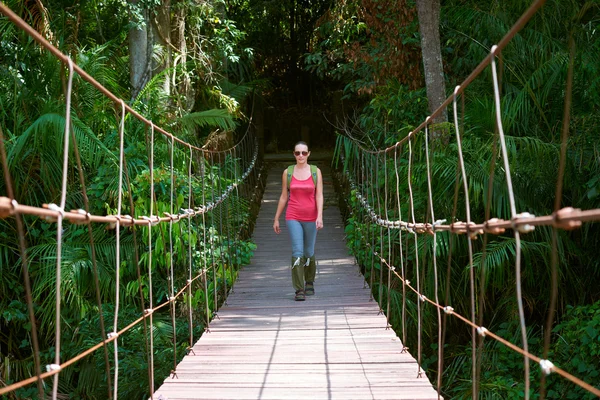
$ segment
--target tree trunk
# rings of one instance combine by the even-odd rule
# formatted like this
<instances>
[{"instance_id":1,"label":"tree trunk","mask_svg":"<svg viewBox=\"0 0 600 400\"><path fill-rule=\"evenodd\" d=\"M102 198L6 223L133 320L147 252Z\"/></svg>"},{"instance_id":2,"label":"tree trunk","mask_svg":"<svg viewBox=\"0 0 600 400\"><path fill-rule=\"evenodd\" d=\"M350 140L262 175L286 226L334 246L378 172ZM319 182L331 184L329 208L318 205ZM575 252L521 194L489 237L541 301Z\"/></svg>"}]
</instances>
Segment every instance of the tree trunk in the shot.
<instances>
[{"instance_id":1,"label":"tree trunk","mask_svg":"<svg viewBox=\"0 0 600 400\"><path fill-rule=\"evenodd\" d=\"M150 69L148 49L148 22L147 11L144 9L142 13L144 21L137 21L132 14L130 18L131 27L129 31L130 74L131 96L134 100L145 85L149 78ZM130 4L136 6L139 0L129 0Z\"/></svg>"},{"instance_id":2,"label":"tree trunk","mask_svg":"<svg viewBox=\"0 0 600 400\"><path fill-rule=\"evenodd\" d=\"M416 0L418 15L425 80L430 113L432 113L443 103L446 98L442 59L441 52L439 29L440 9L440 0ZM447 121L447 111L445 111L432 120L437 123Z\"/></svg>"},{"instance_id":3,"label":"tree trunk","mask_svg":"<svg viewBox=\"0 0 600 400\"><path fill-rule=\"evenodd\" d=\"M187 61L187 43L185 35L186 23L186 13L185 2L181 0L175 0L173 4L174 14L171 37L173 45L177 50L179 54L175 61L175 66L180 65L181 71L179 75L182 78L176 82L175 87L172 88L173 92L178 94L179 108L188 111L192 110L194 103L194 93L188 73L186 65Z\"/></svg>"},{"instance_id":4,"label":"tree trunk","mask_svg":"<svg viewBox=\"0 0 600 400\"><path fill-rule=\"evenodd\" d=\"M155 73L157 74L167 69L167 75L164 80L163 89L166 95L170 97L171 91L171 86L170 71L168 71L172 65L172 54L171 31L171 0L162 0L161 5L157 9L155 22L154 26L158 42L163 48L164 53L162 63L158 65Z\"/></svg>"}]
</instances>

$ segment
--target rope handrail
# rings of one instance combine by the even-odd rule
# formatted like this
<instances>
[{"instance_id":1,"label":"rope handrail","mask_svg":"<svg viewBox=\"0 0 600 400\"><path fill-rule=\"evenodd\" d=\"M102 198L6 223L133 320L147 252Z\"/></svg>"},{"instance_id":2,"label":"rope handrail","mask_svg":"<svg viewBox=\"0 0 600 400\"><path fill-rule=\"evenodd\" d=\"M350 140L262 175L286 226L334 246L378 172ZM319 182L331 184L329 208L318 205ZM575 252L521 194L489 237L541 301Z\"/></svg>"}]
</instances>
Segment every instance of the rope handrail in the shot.
<instances>
[{"instance_id":1,"label":"rope handrail","mask_svg":"<svg viewBox=\"0 0 600 400\"><path fill-rule=\"evenodd\" d=\"M544 369L545 373L555 372L570 381L595 395L600 396L600 390L562 369L542 358L524 350L484 327L476 324L467 318L456 312L452 307L443 305L427 297L413 286L410 281L404 278L396 271L396 267L390 264L380 253L376 251L370 243L366 243L366 247L373 248L372 253L394 275L419 298L420 302L426 302L450 315L454 316L476 330L480 336L488 336L511 349L537 363ZM551 216L541 217L535 220L542 223L531 223L531 225L550 225L564 229L573 229L581 225L581 221L600 221L600 209L590 210L588 212L566 208L568 216L560 217L560 222L556 224L556 213ZM463 223L460 228L451 229L452 225L446 226L423 223L412 224L402 221L405 226L399 226L392 224L382 224L375 218L371 218L377 225L389 228L403 229L414 235L425 233L432 234L437 231L449 231L453 233L462 233L479 232L479 225L473 224L468 227ZM514 228L514 224L509 221L504 221L489 227L488 233L499 234L498 228ZM346 199L347 205L352 215L356 213ZM574 227L573 222L580 222ZM353 178L348 174L349 180ZM361 232L361 227L356 229ZM510 224L505 227L505 223Z\"/></svg>"},{"instance_id":2,"label":"rope handrail","mask_svg":"<svg viewBox=\"0 0 600 400\"><path fill-rule=\"evenodd\" d=\"M0 197L0 218L4 219L14 214L20 214L35 215L48 218L56 218L62 216L66 220L76 223L89 223L93 222L108 223L121 226L143 225L154 226L162 222L179 222L182 217L203 216L224 201L227 196L223 196L220 202L215 203L208 207L203 207L199 211L187 210L180 214L163 217L143 217L136 219L129 216L97 216L82 212L82 210L64 212L53 207L41 208L21 205L6 197ZM166 301L155 307L144 310L144 315L116 333L108 338L67 361L53 366L49 371L7 386L0 388L0 396L31 384L39 380L54 376L63 369L73 364L107 344L115 341L118 337L149 317L155 312L175 302L194 281L206 276L207 269L203 269L201 273L191 279L173 296ZM246 177L254 167L254 160L251 164L251 168L241 176ZM254 159L258 157L258 145L254 147Z\"/></svg>"}]
</instances>

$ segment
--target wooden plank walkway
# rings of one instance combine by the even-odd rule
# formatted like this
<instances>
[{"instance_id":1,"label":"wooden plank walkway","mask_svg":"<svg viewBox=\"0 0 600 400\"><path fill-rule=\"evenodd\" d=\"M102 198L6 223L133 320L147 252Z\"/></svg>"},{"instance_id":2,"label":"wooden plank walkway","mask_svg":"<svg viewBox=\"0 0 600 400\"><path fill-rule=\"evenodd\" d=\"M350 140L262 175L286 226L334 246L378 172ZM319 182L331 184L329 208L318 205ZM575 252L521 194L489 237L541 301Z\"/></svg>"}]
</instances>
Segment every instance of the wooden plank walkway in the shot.
<instances>
[{"instance_id":1,"label":"wooden plank walkway","mask_svg":"<svg viewBox=\"0 0 600 400\"><path fill-rule=\"evenodd\" d=\"M250 265L242 270L226 305L218 311L219 319L212 320L209 333L205 333L193 347L194 354L187 355L177 367L177 378L167 378L153 398L167 400L204 399L438 399L427 377L417 378L417 363L409 353L401 353L402 344L392 329L386 330L386 317L380 314L377 303L369 300L369 290L363 288L363 280L345 246L343 223L336 205L328 167L319 165L324 173L326 208L324 212L324 229L318 232L316 251L318 262L318 274L315 284L316 294L303 302L295 302L290 273L291 248L283 217L281 221L282 233L276 236L272 229L272 222L281 188L283 165L271 168L253 238L258 247Z\"/></svg>"}]
</instances>

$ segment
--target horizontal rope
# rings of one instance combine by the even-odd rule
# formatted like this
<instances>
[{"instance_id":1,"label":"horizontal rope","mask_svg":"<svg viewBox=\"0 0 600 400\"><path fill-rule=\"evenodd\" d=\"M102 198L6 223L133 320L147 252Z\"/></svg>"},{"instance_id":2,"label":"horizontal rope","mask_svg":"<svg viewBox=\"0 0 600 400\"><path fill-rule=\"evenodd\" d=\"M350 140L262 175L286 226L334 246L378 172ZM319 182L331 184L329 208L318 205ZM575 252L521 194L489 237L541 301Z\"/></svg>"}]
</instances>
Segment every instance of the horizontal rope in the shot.
<instances>
[{"instance_id":1,"label":"horizontal rope","mask_svg":"<svg viewBox=\"0 0 600 400\"><path fill-rule=\"evenodd\" d=\"M150 217L146 216L142 216L135 218L128 215L107 215L103 216L90 214L81 209L77 210L65 211L52 204L45 204L44 207L37 207L19 204L14 200L7 197L0 197L0 218L4 219L16 213L21 214L38 216L44 218L49 222L53 222L60 217L74 224L82 224L94 222L110 224L110 228L115 228L117 224L121 226L146 225L156 225L160 223L172 221L177 222L184 218L193 217L209 212L217 207L225 201L229 196L249 175L254 168L258 155L258 146L256 145L253 159L247 170L235 184L229 185L222 195L216 198L214 202L211 202L193 209L181 209L181 212L177 214L171 214L164 212L168 216L162 217L154 216Z\"/></svg>"},{"instance_id":2,"label":"horizontal rope","mask_svg":"<svg viewBox=\"0 0 600 400\"><path fill-rule=\"evenodd\" d=\"M433 234L433 232L448 231L459 234L469 234L472 238L485 233L497 235L504 233L506 229L515 229L523 233L531 232L535 226L552 226L558 229L569 230L579 228L582 222L591 222L600 221L600 209L583 210L570 207L566 207L550 215L542 216L536 216L526 213L518 214L515 218L508 220L493 218L481 223L456 221L451 224L444 224L445 220L433 223L417 222L413 223L400 220L391 220L383 218L380 214L376 213L369 203L366 197L361 194L352 176L348 174L348 180L356 198L364 208L371 221L379 226L391 229L399 229L420 234Z\"/></svg>"}]
</instances>

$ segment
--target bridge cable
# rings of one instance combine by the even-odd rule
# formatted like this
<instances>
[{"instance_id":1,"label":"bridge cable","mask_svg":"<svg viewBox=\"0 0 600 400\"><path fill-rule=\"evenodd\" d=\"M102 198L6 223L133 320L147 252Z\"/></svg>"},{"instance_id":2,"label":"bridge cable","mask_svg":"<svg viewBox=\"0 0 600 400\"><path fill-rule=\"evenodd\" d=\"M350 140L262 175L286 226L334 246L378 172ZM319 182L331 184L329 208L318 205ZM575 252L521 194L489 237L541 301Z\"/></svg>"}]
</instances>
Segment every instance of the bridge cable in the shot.
<instances>
[{"instance_id":1,"label":"bridge cable","mask_svg":"<svg viewBox=\"0 0 600 400\"><path fill-rule=\"evenodd\" d=\"M57 244L56 259L55 310L55 354L54 363L45 367L49 370L56 370L58 371L53 380L52 396L53 400L56 400L58 391L58 376L60 369L61 331L61 299L62 295L61 291L62 255L63 213L66 205L67 183L67 175L69 156L69 144L71 120L71 101L73 74L73 63L69 57L68 62L69 75L67 85L66 100L65 129L63 139L63 156L62 177L60 205L51 204L50 207L58 211L57 222L57 231L56 238Z\"/></svg>"},{"instance_id":2,"label":"bridge cable","mask_svg":"<svg viewBox=\"0 0 600 400\"><path fill-rule=\"evenodd\" d=\"M484 316L486 285L486 265L488 253L489 234L489 230L484 230L483 236L482 255L479 263L480 265L478 315L478 320L477 325L484 326ZM498 155L498 138L499 134L498 125L494 123L494 133L492 137L492 150L488 177L487 194L485 204L484 220L489 221L491 216L491 201L493 193L496 164L496 160ZM479 391L485 339L485 335L478 335L478 343L476 373L476 394L478 395ZM500 94L502 89L503 65L503 59L501 53L498 57L499 68L498 75L499 88ZM464 123L465 95L461 96L461 131L465 133Z\"/></svg>"},{"instance_id":3,"label":"bridge cable","mask_svg":"<svg viewBox=\"0 0 600 400\"><path fill-rule=\"evenodd\" d=\"M175 315L175 299L174 295L175 291L175 281L173 261L173 226L174 204L174 144L173 140L168 140L170 160L169 162L170 174L170 192L169 217L171 218L169 222L169 267L170 279L169 290L170 310L173 335L173 368L170 373L172 377L176 376L177 360L177 335ZM180 229L182 224L178 224Z\"/></svg>"},{"instance_id":4,"label":"bridge cable","mask_svg":"<svg viewBox=\"0 0 600 400\"><path fill-rule=\"evenodd\" d=\"M384 153L384 185L385 183L384 192L385 197L384 201L384 205L386 220L389 220L388 208L388 176L387 153ZM388 268L387 280L386 309L386 329L390 329L390 315L391 273L391 268ZM389 226L385 229L387 229L388 255L389 253L390 262L392 262L393 258L391 243L392 243L391 231ZM383 264L382 269L383 271Z\"/></svg>"},{"instance_id":5,"label":"bridge cable","mask_svg":"<svg viewBox=\"0 0 600 400\"><path fill-rule=\"evenodd\" d=\"M417 350L417 361L418 367L417 378L422 377L423 375L421 364L421 353L422 343L421 345L422 329L421 302L423 299L420 288L420 270L419 265L418 242L418 236L415 230L411 230L414 237L415 259L416 278L417 286L417 297L416 301L417 307L417 314L418 326L417 333L418 337L417 342L418 349ZM413 159L412 142L412 138L408 140L409 152L408 175L409 200L411 219L415 225L415 218L414 203L412 185L412 165Z\"/></svg>"},{"instance_id":6,"label":"bridge cable","mask_svg":"<svg viewBox=\"0 0 600 400\"><path fill-rule=\"evenodd\" d=\"M501 108L498 80L496 68L495 56L497 51L497 45L492 46L490 53L494 91L494 96L496 111L496 119L498 128L504 166L512 219L517 217L511 174L502 123ZM523 345L524 352L528 352L528 345L523 303L521 281L521 252L520 229L513 229L516 244L515 253L516 294ZM529 360L526 356L524 359L525 389L525 400L528 400L530 396L529 389L530 385L529 368ZM526 231L529 228L523 227L521 229Z\"/></svg>"},{"instance_id":7,"label":"bridge cable","mask_svg":"<svg viewBox=\"0 0 600 400\"><path fill-rule=\"evenodd\" d=\"M188 290L187 294L188 298L189 328L189 342L188 351L193 351L192 348L194 344L192 301L192 272L193 268L192 249L192 229L191 213L188 213L187 224L188 230L187 234L188 246ZM192 211L192 173L193 149L188 145L189 152L188 171L188 211Z\"/></svg>"},{"instance_id":8,"label":"bridge cable","mask_svg":"<svg viewBox=\"0 0 600 400\"><path fill-rule=\"evenodd\" d=\"M436 223L433 202L432 185L429 145L429 135L428 126L426 123L425 128L425 140L426 162L427 179L428 191L429 209L433 225L433 242L432 257L434 272L434 292L435 302L439 304L438 291L438 281L437 258L437 236L435 227ZM438 362L437 385L438 399L441 399L441 387L440 385L442 372L441 363L442 355L441 357L442 345L442 329L441 312L439 308L437 308L438 326ZM426 120L430 120L429 116Z\"/></svg>"},{"instance_id":9,"label":"bridge cable","mask_svg":"<svg viewBox=\"0 0 600 400\"><path fill-rule=\"evenodd\" d=\"M150 328L149 332L150 336L150 352L149 356L150 360L149 364L150 390L151 400L153 399L154 393L154 351L153 318L153 292L152 269L152 257L153 251L152 240L153 212L155 195L154 178L154 124L151 122L150 129L150 140L149 149L150 153L149 162L150 184L150 194L149 203L150 212L148 228L148 244L149 248L148 253L148 274L149 308L146 314L148 315Z\"/></svg>"},{"instance_id":10,"label":"bridge cable","mask_svg":"<svg viewBox=\"0 0 600 400\"><path fill-rule=\"evenodd\" d=\"M475 312L475 289L473 265L473 249L472 240L477 236L470 234L468 230L471 225L471 218L468 179L466 173L462 148L462 140L458 120L457 101L456 103L458 87L454 91L453 111L458 153L458 159L460 164L465 200L465 205L467 232L467 238L469 262L470 299L471 301L471 321L475 324L476 315ZM477 340L475 328L473 326L471 330L472 342L472 395L475 400L476 394L476 342Z\"/></svg>"},{"instance_id":11,"label":"bridge cable","mask_svg":"<svg viewBox=\"0 0 600 400\"><path fill-rule=\"evenodd\" d=\"M399 230L399 239L400 261L401 270L402 292L402 315L401 319L402 331L402 339L403 347L407 346L406 345L406 333L407 329L406 324L406 295L405 276L404 261L402 241L402 230ZM402 213L400 197L399 181L398 162L397 156L399 151L398 148L395 148L394 153L394 165L396 180L396 195L399 219L402 220Z\"/></svg>"}]
</instances>

